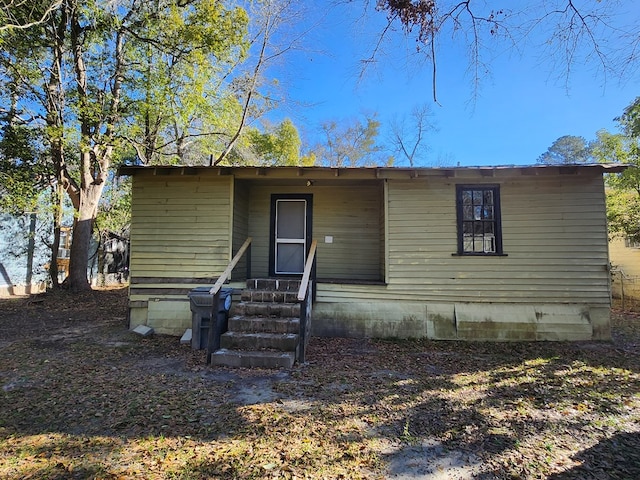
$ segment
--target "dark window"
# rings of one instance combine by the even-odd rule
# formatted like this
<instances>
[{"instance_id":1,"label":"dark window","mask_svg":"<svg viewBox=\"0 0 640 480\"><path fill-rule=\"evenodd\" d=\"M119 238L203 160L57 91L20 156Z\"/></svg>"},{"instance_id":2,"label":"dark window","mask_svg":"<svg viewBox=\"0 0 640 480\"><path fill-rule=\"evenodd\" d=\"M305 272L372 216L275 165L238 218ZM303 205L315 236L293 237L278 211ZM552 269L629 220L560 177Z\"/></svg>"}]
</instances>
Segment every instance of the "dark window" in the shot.
<instances>
[{"instance_id":1,"label":"dark window","mask_svg":"<svg viewBox=\"0 0 640 480\"><path fill-rule=\"evenodd\" d=\"M502 255L502 248L499 190L499 186L476 186L458 185L456 191L458 238L458 255Z\"/></svg>"}]
</instances>

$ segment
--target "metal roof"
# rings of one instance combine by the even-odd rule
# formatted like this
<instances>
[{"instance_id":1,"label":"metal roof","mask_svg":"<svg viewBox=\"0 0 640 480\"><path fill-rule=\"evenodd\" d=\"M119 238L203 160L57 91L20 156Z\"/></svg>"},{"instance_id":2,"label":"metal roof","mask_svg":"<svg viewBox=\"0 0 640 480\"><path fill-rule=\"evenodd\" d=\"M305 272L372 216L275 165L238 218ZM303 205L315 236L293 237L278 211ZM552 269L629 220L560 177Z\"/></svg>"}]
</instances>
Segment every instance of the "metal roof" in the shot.
<instances>
[{"instance_id":1,"label":"metal roof","mask_svg":"<svg viewBox=\"0 0 640 480\"><path fill-rule=\"evenodd\" d=\"M156 175L199 175L203 174L224 175L233 175L239 178L257 178L261 177L280 178L289 178L302 177L368 179L438 177L477 176L487 177L518 174L527 175L542 175L592 173L620 173L630 166L623 164L572 164L550 165L537 164L533 165L473 166L436 167L332 167L312 166L308 167L286 166L132 166L121 166L118 170L118 175L136 175L144 172Z\"/></svg>"}]
</instances>

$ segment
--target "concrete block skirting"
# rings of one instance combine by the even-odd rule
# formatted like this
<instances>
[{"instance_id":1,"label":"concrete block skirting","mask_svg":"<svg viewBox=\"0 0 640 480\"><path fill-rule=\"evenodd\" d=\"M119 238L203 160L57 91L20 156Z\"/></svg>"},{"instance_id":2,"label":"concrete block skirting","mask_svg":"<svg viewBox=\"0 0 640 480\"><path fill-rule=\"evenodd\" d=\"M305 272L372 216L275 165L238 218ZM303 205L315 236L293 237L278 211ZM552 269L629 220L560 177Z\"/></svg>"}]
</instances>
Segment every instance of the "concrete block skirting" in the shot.
<instances>
[{"instance_id":1,"label":"concrete block skirting","mask_svg":"<svg viewBox=\"0 0 640 480\"><path fill-rule=\"evenodd\" d=\"M492 304L470 303L376 302L355 301L338 303L320 302L314 304L312 314L312 335L323 336L385 338L426 338L443 340L510 341L565 341L610 340L610 312L607 307L570 304ZM191 314L188 301L149 301L149 308L131 308L130 324L132 328L139 324L144 324L155 329L156 333L180 336L191 326Z\"/></svg>"},{"instance_id":2,"label":"concrete block skirting","mask_svg":"<svg viewBox=\"0 0 640 480\"><path fill-rule=\"evenodd\" d=\"M498 341L567 341L610 340L610 320L608 308L574 304L556 305L457 303L445 304L410 302L353 302L349 303L317 303L313 309L312 334L320 336L390 338L425 338L445 340Z\"/></svg>"}]
</instances>

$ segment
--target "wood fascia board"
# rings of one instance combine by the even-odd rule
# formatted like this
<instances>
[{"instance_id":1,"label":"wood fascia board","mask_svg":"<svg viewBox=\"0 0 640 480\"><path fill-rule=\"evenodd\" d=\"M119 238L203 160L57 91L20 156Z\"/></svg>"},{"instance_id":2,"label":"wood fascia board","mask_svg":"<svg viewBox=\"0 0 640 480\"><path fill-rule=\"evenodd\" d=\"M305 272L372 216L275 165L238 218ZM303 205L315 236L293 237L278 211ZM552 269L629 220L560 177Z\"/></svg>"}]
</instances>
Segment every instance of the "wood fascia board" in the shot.
<instances>
[{"instance_id":1,"label":"wood fascia board","mask_svg":"<svg viewBox=\"0 0 640 480\"><path fill-rule=\"evenodd\" d=\"M574 166L560 166L558 169L560 175L575 175L579 173L578 167Z\"/></svg>"},{"instance_id":2,"label":"wood fascia board","mask_svg":"<svg viewBox=\"0 0 640 480\"><path fill-rule=\"evenodd\" d=\"M246 178L267 177L271 179L305 177L316 179L345 178L353 180L362 179L400 179L438 177L450 178L455 177L480 176L485 177L519 175L532 176L588 174L617 173L625 170L629 166L618 164L595 164L591 165L578 165L556 166L546 165L490 167L469 167L413 168L379 167L346 168L336 167L240 167L218 166L213 167L203 166L123 166L118 169L118 175L132 175L147 174L159 176L174 175L232 175L238 178Z\"/></svg>"},{"instance_id":3,"label":"wood fascia board","mask_svg":"<svg viewBox=\"0 0 640 480\"><path fill-rule=\"evenodd\" d=\"M153 175L156 176L167 176L171 174L171 170L161 167L154 167L153 171Z\"/></svg>"}]
</instances>

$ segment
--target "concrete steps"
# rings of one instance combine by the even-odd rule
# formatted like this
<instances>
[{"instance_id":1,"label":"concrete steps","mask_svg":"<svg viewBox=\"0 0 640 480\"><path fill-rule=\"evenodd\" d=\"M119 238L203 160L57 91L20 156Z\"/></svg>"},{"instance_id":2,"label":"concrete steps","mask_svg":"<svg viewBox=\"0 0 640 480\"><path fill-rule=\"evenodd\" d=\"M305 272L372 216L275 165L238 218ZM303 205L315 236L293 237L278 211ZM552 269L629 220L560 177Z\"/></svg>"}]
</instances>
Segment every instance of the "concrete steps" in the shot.
<instances>
[{"instance_id":1,"label":"concrete steps","mask_svg":"<svg viewBox=\"0 0 640 480\"><path fill-rule=\"evenodd\" d=\"M251 317L255 316L260 317L277 317L284 318L299 317L300 313L300 303L290 303L260 302L252 301L250 302L241 302L233 306L231 313L235 316L240 316Z\"/></svg>"},{"instance_id":2,"label":"concrete steps","mask_svg":"<svg viewBox=\"0 0 640 480\"><path fill-rule=\"evenodd\" d=\"M211 364L233 367L291 368L295 362L299 341L300 305L297 301L297 294L300 284L299 280L281 279L252 279L247 281L247 287L242 293L240 302L232 306L228 326L228 331L221 336L220 343L221 348L211 355Z\"/></svg>"},{"instance_id":3,"label":"concrete steps","mask_svg":"<svg viewBox=\"0 0 640 480\"><path fill-rule=\"evenodd\" d=\"M288 333L299 333L299 318L290 318L264 317L258 316L248 317L239 315L229 318L229 331L252 333L259 332Z\"/></svg>"},{"instance_id":4,"label":"concrete steps","mask_svg":"<svg viewBox=\"0 0 640 480\"><path fill-rule=\"evenodd\" d=\"M276 352L254 351L233 351L224 349L220 349L212 353L211 358L212 365L232 367L255 368L291 368L295 362L295 352Z\"/></svg>"},{"instance_id":5,"label":"concrete steps","mask_svg":"<svg viewBox=\"0 0 640 480\"><path fill-rule=\"evenodd\" d=\"M253 333L246 333L229 331L221 336L221 348L233 350L263 350L288 351L296 351L298 340L298 334L284 333L259 332Z\"/></svg>"}]
</instances>

